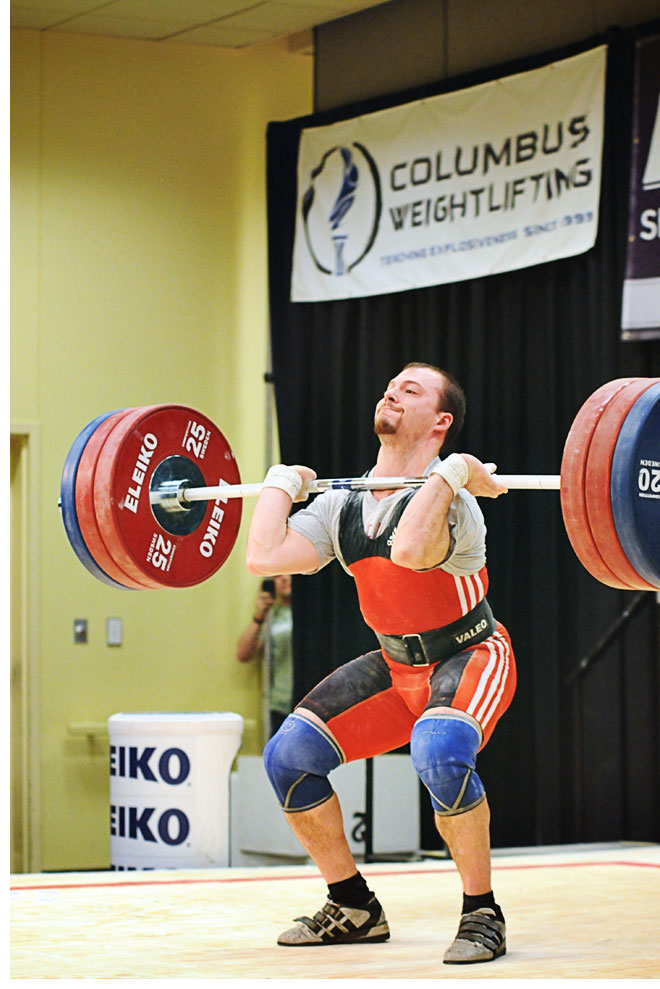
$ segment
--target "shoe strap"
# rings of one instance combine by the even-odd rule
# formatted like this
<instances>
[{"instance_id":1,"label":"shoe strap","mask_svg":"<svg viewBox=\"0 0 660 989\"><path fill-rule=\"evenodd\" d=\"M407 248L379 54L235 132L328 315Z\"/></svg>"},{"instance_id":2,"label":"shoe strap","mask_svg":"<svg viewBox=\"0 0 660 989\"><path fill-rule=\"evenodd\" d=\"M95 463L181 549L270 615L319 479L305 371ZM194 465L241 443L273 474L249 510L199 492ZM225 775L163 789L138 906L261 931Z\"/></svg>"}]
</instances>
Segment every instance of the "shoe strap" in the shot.
<instances>
[{"instance_id":1,"label":"shoe strap","mask_svg":"<svg viewBox=\"0 0 660 989\"><path fill-rule=\"evenodd\" d=\"M461 915L457 938L483 945L492 950L498 949L504 940L503 925L497 919L493 913L480 910Z\"/></svg>"}]
</instances>

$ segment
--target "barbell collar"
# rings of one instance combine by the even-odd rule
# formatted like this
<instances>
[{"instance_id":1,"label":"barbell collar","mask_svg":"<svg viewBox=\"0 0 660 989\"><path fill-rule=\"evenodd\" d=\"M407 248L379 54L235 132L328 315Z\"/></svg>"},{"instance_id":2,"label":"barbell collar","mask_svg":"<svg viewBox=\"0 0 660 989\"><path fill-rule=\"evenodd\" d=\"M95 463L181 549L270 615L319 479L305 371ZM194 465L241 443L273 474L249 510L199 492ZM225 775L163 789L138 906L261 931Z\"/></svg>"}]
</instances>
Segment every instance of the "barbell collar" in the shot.
<instances>
[{"instance_id":1,"label":"barbell collar","mask_svg":"<svg viewBox=\"0 0 660 989\"><path fill-rule=\"evenodd\" d=\"M158 487L150 490L150 503L152 507L159 506L169 512L182 512L189 511L192 506L184 496L185 490L190 486L191 482L187 480L171 480L167 481L162 481Z\"/></svg>"}]
</instances>

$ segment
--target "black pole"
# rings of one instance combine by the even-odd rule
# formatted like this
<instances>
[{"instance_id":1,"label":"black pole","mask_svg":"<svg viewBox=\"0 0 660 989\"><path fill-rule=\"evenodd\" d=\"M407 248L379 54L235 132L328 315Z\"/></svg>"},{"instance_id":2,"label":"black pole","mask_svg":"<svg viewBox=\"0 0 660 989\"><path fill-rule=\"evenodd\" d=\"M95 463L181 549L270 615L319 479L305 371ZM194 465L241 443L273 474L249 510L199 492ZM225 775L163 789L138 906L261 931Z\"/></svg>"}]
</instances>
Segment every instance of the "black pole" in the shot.
<instances>
[{"instance_id":1,"label":"black pole","mask_svg":"<svg viewBox=\"0 0 660 989\"><path fill-rule=\"evenodd\" d=\"M591 665L601 654L647 598L648 592L641 590L618 617L604 636L596 645L593 650L581 659L577 665L566 678L566 683L570 684L578 677L583 676Z\"/></svg>"},{"instance_id":2,"label":"black pole","mask_svg":"<svg viewBox=\"0 0 660 989\"><path fill-rule=\"evenodd\" d=\"M373 852L373 758L367 758L365 761L365 828L364 832L365 854L365 862L369 862L372 858Z\"/></svg>"}]
</instances>

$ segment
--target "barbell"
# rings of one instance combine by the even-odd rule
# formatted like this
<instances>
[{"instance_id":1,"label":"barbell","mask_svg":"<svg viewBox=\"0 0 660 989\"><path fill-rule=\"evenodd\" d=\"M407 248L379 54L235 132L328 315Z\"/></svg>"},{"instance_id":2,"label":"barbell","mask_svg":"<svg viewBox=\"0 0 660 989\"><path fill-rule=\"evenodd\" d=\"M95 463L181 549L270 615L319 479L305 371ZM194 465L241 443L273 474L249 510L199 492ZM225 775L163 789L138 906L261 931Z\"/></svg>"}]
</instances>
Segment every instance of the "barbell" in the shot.
<instances>
[{"instance_id":1,"label":"barbell","mask_svg":"<svg viewBox=\"0 0 660 989\"><path fill-rule=\"evenodd\" d=\"M223 565L233 548L240 526L243 498L260 493L263 484L242 484L234 454L221 431L203 414L187 406L166 404L117 410L96 417L77 435L64 462L59 503L66 533L77 558L93 576L112 587L133 589L190 587L208 579ZM564 521L570 543L583 566L597 580L617 589L652 590L660 589L660 378L619 378L600 387L581 407L569 431L563 451L560 475L497 475L508 489L559 490ZM383 490L422 486L424 477L314 479L308 486L310 495L334 489Z\"/></svg>"}]
</instances>

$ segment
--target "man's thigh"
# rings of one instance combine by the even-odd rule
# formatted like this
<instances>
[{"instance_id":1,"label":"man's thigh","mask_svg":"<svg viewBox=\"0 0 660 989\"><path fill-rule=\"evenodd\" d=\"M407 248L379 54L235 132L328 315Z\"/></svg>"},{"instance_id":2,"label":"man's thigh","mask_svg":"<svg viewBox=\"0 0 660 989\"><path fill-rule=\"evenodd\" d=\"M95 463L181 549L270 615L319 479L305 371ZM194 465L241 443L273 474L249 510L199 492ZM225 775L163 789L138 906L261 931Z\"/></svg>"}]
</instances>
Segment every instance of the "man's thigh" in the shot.
<instances>
[{"instance_id":1,"label":"man's thigh","mask_svg":"<svg viewBox=\"0 0 660 989\"><path fill-rule=\"evenodd\" d=\"M310 711L322 721L341 749L346 762L381 754L407 744L416 718L393 688L390 672L379 650L366 654L340 667L324 679L304 697L296 709Z\"/></svg>"},{"instance_id":2,"label":"man's thigh","mask_svg":"<svg viewBox=\"0 0 660 989\"><path fill-rule=\"evenodd\" d=\"M448 707L465 712L477 721L483 733L482 748L489 739L498 720L505 713L513 698L516 686L516 669L514 656L506 629L498 624L496 631L488 638L471 649L463 651L436 667L431 677L431 692L425 711L440 707Z\"/></svg>"}]
</instances>

